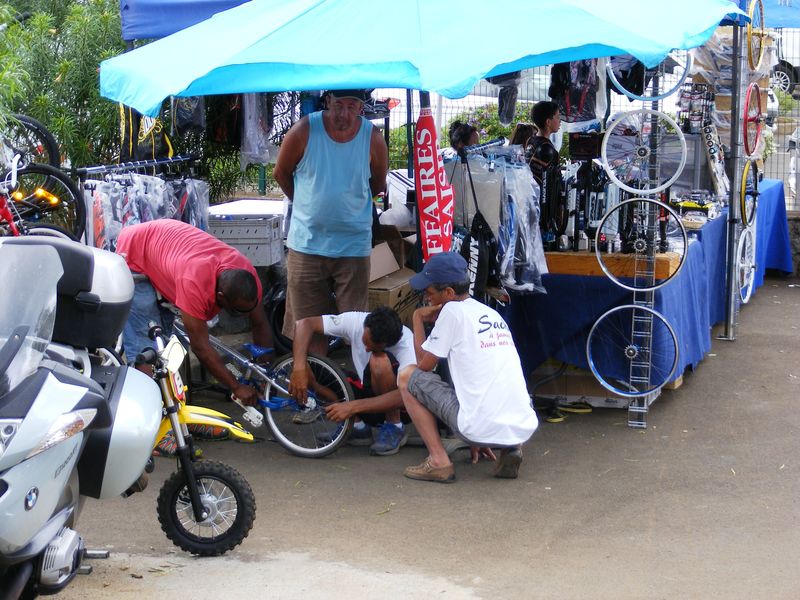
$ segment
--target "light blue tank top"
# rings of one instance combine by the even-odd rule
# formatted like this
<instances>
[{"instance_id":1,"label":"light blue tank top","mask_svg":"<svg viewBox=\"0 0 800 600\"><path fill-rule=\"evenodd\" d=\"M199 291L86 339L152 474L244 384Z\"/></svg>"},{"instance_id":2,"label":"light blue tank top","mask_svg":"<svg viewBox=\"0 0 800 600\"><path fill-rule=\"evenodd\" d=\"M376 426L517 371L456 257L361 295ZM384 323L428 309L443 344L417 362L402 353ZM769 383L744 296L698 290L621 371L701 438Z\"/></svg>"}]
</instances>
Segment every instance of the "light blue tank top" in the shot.
<instances>
[{"instance_id":1,"label":"light blue tank top","mask_svg":"<svg viewBox=\"0 0 800 600\"><path fill-rule=\"evenodd\" d=\"M287 240L288 247L299 252L330 257L362 257L370 255L372 215L370 180L370 144L372 129L371 123L362 117L359 131L351 141L342 144L332 140L325 130L321 111L309 114L310 129L308 141L303 157L297 165L294 175L294 195L291 222Z\"/></svg>"}]
</instances>

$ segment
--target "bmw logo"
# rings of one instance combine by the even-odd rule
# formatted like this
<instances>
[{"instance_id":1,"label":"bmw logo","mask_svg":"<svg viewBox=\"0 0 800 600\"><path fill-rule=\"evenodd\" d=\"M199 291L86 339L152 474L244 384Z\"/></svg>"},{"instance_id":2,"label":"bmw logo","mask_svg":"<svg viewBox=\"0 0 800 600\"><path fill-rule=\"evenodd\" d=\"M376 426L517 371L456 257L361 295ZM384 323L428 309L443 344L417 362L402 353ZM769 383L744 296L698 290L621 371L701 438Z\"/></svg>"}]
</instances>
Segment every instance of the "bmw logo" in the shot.
<instances>
[{"instance_id":1,"label":"bmw logo","mask_svg":"<svg viewBox=\"0 0 800 600\"><path fill-rule=\"evenodd\" d=\"M25 510L30 511L35 505L38 499L39 491L37 487L32 487L28 492L25 497Z\"/></svg>"}]
</instances>

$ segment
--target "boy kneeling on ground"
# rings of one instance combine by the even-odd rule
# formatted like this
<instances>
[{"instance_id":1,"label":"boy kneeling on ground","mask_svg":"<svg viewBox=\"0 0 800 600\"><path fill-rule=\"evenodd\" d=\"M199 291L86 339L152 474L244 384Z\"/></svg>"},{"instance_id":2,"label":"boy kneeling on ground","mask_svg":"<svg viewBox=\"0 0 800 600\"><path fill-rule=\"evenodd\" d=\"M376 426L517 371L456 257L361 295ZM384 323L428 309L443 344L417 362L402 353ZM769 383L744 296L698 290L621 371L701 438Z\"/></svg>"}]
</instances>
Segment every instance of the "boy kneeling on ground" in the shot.
<instances>
[{"instance_id":1,"label":"boy kneeling on ground","mask_svg":"<svg viewBox=\"0 0 800 600\"><path fill-rule=\"evenodd\" d=\"M327 419L340 422L350 417L357 417L349 441L350 445L370 445L370 454L381 456L396 454L409 438L401 420L402 400L397 385L397 374L399 369L416 364L412 332L402 322L395 311L386 307L380 307L370 312L346 312L339 315L324 315L320 317L309 317L296 322L293 350L294 366L290 378L289 390L299 403L305 404L309 385L314 386L307 363L308 348L314 333L342 337L351 347L351 356L358 379L353 384L356 399L350 402L338 402L325 408ZM370 424L381 425L374 441ZM311 412L307 418L316 419L316 414ZM336 436L337 431L321 435ZM297 417L303 417L307 413L299 413Z\"/></svg>"}]
</instances>

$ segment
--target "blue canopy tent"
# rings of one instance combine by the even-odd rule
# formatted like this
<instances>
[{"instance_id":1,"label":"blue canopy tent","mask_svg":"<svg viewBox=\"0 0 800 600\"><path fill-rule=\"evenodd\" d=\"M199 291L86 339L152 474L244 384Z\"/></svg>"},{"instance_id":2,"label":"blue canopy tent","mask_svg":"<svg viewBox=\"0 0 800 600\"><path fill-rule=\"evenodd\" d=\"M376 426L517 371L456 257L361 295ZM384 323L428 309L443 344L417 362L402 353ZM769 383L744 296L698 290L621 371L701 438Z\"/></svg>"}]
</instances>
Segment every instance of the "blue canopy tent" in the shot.
<instances>
[{"instance_id":1,"label":"blue canopy tent","mask_svg":"<svg viewBox=\"0 0 800 600\"><path fill-rule=\"evenodd\" d=\"M239 5L248 0L120 0L120 12L123 40L130 41L141 39L155 39L164 37L193 25L206 19L217 13Z\"/></svg>"},{"instance_id":2,"label":"blue canopy tent","mask_svg":"<svg viewBox=\"0 0 800 600\"><path fill-rule=\"evenodd\" d=\"M465 97L480 78L527 68L572 60L628 53L650 66L659 62L672 48L690 48L703 44L723 18L743 20L745 15L728 0L674 0L668 2L632 2L628 0L539 0L506 0L500 9L488 8L484 0L461 0L456 7L446 0L294 0L252 0L155 42L101 63L101 95L155 116L166 97L270 91L294 91L359 87L397 87L433 91L450 98ZM392 38L377 23L377 16L399 34ZM532 34L532 25L538 21L554 25ZM486 32L485 40L474 38Z\"/></svg>"}]
</instances>

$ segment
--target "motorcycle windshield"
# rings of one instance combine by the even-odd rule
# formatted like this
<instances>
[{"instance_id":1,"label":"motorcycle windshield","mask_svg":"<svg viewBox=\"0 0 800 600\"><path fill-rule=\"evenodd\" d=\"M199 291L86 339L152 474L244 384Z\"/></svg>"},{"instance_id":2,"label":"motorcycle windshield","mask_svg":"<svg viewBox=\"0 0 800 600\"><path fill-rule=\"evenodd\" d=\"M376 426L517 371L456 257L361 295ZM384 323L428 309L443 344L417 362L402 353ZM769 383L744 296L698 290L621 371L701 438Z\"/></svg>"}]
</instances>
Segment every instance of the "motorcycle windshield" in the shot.
<instances>
[{"instance_id":1,"label":"motorcycle windshield","mask_svg":"<svg viewBox=\"0 0 800 600\"><path fill-rule=\"evenodd\" d=\"M36 370L51 339L55 318L57 284L64 271L58 254L54 248L44 245L0 243L0 343L0 396L4 395Z\"/></svg>"}]
</instances>

